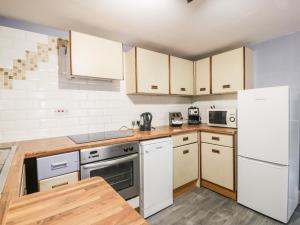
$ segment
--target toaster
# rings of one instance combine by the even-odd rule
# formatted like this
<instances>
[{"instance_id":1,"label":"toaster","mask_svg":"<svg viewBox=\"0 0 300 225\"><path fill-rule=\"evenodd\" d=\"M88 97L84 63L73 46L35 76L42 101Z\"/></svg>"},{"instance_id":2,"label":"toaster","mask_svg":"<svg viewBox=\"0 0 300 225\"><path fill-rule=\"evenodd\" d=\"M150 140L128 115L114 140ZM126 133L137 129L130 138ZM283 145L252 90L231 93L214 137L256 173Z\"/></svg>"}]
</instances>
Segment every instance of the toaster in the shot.
<instances>
[{"instance_id":1,"label":"toaster","mask_svg":"<svg viewBox=\"0 0 300 225\"><path fill-rule=\"evenodd\" d=\"M180 112L170 112L169 115L169 125L172 126L182 126L183 122L183 120L182 113Z\"/></svg>"}]
</instances>

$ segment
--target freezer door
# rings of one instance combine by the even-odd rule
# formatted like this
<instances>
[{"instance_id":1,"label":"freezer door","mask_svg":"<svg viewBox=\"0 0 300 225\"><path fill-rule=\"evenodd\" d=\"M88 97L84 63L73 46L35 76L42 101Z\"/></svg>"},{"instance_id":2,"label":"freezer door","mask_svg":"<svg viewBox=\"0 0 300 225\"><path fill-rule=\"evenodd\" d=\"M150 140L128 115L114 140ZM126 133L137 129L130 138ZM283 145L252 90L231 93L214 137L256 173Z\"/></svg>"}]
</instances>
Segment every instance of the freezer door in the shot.
<instances>
[{"instance_id":1,"label":"freezer door","mask_svg":"<svg viewBox=\"0 0 300 225\"><path fill-rule=\"evenodd\" d=\"M288 165L289 145L289 87L275 87L273 88L265 88L240 91L238 94L238 155L246 157L260 160L279 164Z\"/></svg>"},{"instance_id":2,"label":"freezer door","mask_svg":"<svg viewBox=\"0 0 300 225\"><path fill-rule=\"evenodd\" d=\"M288 166L281 166L270 164L241 157L238 157L238 203L239 203L261 213L283 222L288 222L288 203L287 205L288 197Z\"/></svg>"}]
</instances>

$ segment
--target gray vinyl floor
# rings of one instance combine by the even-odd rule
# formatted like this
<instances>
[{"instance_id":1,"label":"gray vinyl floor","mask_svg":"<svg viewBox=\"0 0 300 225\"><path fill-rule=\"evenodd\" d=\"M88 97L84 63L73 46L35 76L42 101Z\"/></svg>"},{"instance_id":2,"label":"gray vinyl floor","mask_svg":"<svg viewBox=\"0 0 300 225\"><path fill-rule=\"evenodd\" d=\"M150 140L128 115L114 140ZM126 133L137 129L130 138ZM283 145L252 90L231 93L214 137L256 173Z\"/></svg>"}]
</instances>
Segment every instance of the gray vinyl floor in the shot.
<instances>
[{"instance_id":1,"label":"gray vinyl floor","mask_svg":"<svg viewBox=\"0 0 300 225\"><path fill-rule=\"evenodd\" d=\"M148 222L152 225L225 225L277 225L281 223L238 204L236 202L224 197L205 188L194 188L192 191L185 193L176 199L173 205L148 218ZM300 225L300 207L298 207L291 219L288 225Z\"/></svg>"}]
</instances>

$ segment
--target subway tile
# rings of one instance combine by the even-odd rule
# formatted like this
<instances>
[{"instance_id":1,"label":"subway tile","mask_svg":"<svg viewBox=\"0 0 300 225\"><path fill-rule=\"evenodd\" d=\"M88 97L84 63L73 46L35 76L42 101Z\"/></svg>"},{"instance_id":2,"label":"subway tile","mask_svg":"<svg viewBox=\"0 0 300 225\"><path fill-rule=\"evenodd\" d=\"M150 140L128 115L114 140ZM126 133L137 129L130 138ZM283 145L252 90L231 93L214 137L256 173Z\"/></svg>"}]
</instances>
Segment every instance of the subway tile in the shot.
<instances>
[{"instance_id":1,"label":"subway tile","mask_svg":"<svg viewBox=\"0 0 300 225\"><path fill-rule=\"evenodd\" d=\"M0 26L0 36L2 37L6 37L15 39L19 40L26 39L26 32L22 30L18 29L10 28L11 27Z\"/></svg>"},{"instance_id":2,"label":"subway tile","mask_svg":"<svg viewBox=\"0 0 300 225\"><path fill-rule=\"evenodd\" d=\"M32 32L26 31L25 34L26 40L32 41L36 43L39 43L48 44L48 36L43 34Z\"/></svg>"},{"instance_id":3,"label":"subway tile","mask_svg":"<svg viewBox=\"0 0 300 225\"><path fill-rule=\"evenodd\" d=\"M20 112L23 110L30 109L38 109L39 107L39 101L35 99L27 99L25 100L16 102L15 106L16 107L14 108Z\"/></svg>"},{"instance_id":4,"label":"subway tile","mask_svg":"<svg viewBox=\"0 0 300 225\"><path fill-rule=\"evenodd\" d=\"M0 99L0 110L10 110L15 109L15 100L10 100Z\"/></svg>"},{"instance_id":5,"label":"subway tile","mask_svg":"<svg viewBox=\"0 0 300 225\"><path fill-rule=\"evenodd\" d=\"M12 48L13 44L13 42L11 38L7 38L0 36L0 49L5 48Z\"/></svg>"},{"instance_id":6,"label":"subway tile","mask_svg":"<svg viewBox=\"0 0 300 225\"><path fill-rule=\"evenodd\" d=\"M36 129L40 127L39 120L16 120L15 123L16 130L28 130L26 131Z\"/></svg>"},{"instance_id":7,"label":"subway tile","mask_svg":"<svg viewBox=\"0 0 300 225\"><path fill-rule=\"evenodd\" d=\"M7 120L3 121L0 121L0 132L4 132L4 131L16 129L15 122L14 120Z\"/></svg>"},{"instance_id":8,"label":"subway tile","mask_svg":"<svg viewBox=\"0 0 300 225\"><path fill-rule=\"evenodd\" d=\"M13 89L16 90L36 90L37 88L37 83L35 81L29 80L31 81L25 80L13 80Z\"/></svg>"}]
</instances>

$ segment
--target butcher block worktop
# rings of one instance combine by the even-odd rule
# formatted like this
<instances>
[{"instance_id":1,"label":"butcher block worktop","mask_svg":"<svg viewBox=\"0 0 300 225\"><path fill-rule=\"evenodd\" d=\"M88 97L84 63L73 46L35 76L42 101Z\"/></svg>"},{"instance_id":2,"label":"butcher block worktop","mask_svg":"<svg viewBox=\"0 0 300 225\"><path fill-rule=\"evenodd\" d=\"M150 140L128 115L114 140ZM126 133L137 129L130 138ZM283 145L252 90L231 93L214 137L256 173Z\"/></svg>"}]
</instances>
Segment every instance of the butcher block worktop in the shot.
<instances>
[{"instance_id":1,"label":"butcher block worktop","mask_svg":"<svg viewBox=\"0 0 300 225\"><path fill-rule=\"evenodd\" d=\"M209 127L209 126L203 124L199 125L184 125L181 127L176 127L164 126L158 127L154 130L150 131L141 131L135 130L132 137L121 138L80 144L75 143L67 137L63 137L51 138L19 142L15 143L16 151L3 191L1 194L0 205L0 218L1 224L5 224L7 214L11 201L15 201L19 199L19 195L22 172L22 166L25 158L39 157L79 150L83 148L97 147L102 146L127 142L138 141L171 136L178 134L196 131L201 131L234 135L237 133L237 129ZM66 220L66 223L60 223L63 224L69 224ZM29 195L25 197L31 196Z\"/></svg>"},{"instance_id":2,"label":"butcher block worktop","mask_svg":"<svg viewBox=\"0 0 300 225\"><path fill-rule=\"evenodd\" d=\"M76 184L57 188L49 191L41 192L23 196L11 202L7 215L6 225L46 224L59 225L63 224L78 225L94 224L113 225L144 225L148 224L119 194L110 187L106 181L99 177L94 177L94 178L83 180Z\"/></svg>"}]
</instances>

